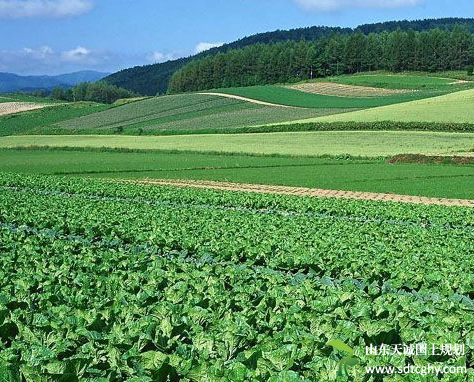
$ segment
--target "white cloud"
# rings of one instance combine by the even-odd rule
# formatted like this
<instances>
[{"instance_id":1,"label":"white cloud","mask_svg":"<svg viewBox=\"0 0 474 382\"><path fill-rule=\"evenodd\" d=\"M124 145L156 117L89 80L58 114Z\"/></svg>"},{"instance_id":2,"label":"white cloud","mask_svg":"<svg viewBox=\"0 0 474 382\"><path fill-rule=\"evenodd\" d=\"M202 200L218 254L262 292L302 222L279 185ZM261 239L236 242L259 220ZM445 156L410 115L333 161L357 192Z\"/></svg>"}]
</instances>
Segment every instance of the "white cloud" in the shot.
<instances>
[{"instance_id":1,"label":"white cloud","mask_svg":"<svg viewBox=\"0 0 474 382\"><path fill-rule=\"evenodd\" d=\"M74 62L84 61L91 57L91 50L81 46L78 46L77 48L62 52L61 54L61 58L66 61L76 61Z\"/></svg>"},{"instance_id":2,"label":"white cloud","mask_svg":"<svg viewBox=\"0 0 474 382\"><path fill-rule=\"evenodd\" d=\"M332 11L336 11L345 9L356 8L392 8L416 6L424 0L293 0L305 10Z\"/></svg>"},{"instance_id":3,"label":"white cloud","mask_svg":"<svg viewBox=\"0 0 474 382\"><path fill-rule=\"evenodd\" d=\"M155 63L161 63L176 59L178 56L174 53L164 53L156 51L151 53L147 56L147 57L150 62Z\"/></svg>"},{"instance_id":4,"label":"white cloud","mask_svg":"<svg viewBox=\"0 0 474 382\"><path fill-rule=\"evenodd\" d=\"M71 16L75 16L86 13L93 8L93 4L91 0L0 0L0 18L12 18L16 19L25 18L33 18L37 17L44 18L58 18Z\"/></svg>"},{"instance_id":5,"label":"white cloud","mask_svg":"<svg viewBox=\"0 0 474 382\"><path fill-rule=\"evenodd\" d=\"M197 44L195 48L195 52L196 54L213 48L222 46L225 43L219 42L211 43L205 42L201 42Z\"/></svg>"},{"instance_id":6,"label":"white cloud","mask_svg":"<svg viewBox=\"0 0 474 382\"><path fill-rule=\"evenodd\" d=\"M158 52L146 53L122 53L105 50L92 49L81 45L70 49L55 50L47 45L36 47L26 47L16 50L0 50L0 72L7 72L25 75L58 74L72 72L82 70L95 70L105 72L113 72L138 65L145 65L146 63L178 58L178 53L162 53Z\"/></svg>"}]
</instances>

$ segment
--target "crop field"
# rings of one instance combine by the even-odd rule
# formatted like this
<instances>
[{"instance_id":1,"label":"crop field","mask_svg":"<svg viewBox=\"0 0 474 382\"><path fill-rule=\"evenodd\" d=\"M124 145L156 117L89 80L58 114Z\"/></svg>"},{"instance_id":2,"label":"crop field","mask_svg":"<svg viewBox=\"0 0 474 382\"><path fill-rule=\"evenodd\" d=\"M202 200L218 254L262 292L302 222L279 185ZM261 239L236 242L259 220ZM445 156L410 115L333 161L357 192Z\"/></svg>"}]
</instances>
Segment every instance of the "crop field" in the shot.
<instances>
[{"instance_id":1,"label":"crop field","mask_svg":"<svg viewBox=\"0 0 474 382\"><path fill-rule=\"evenodd\" d=\"M19 136L8 136L0 138L0 148L8 148L37 146L44 147L121 148L141 150L166 150L212 152L304 156L343 155L370 157L385 157L400 154L451 155L474 156L474 133L451 133L429 132L395 131L320 131L314 132L243 134L214 134L163 136L126 136L76 135L37 136L33 135Z\"/></svg>"},{"instance_id":2,"label":"crop field","mask_svg":"<svg viewBox=\"0 0 474 382\"><path fill-rule=\"evenodd\" d=\"M92 115L69 120L58 123L53 127L67 134L75 132L87 132L110 133L117 129L121 129L124 133L137 134L138 132L146 134L158 131L210 129L223 129L234 127L250 126L306 118L334 113L334 110L309 110L290 108L282 108L257 105L248 102L207 95L195 94L186 94L151 98L117 107Z\"/></svg>"},{"instance_id":3,"label":"crop field","mask_svg":"<svg viewBox=\"0 0 474 382\"><path fill-rule=\"evenodd\" d=\"M332 82L321 82L307 82L289 86L289 88L307 93L343 97L375 97L386 96L396 94L401 94L410 92L410 90L402 89L389 89L373 87L341 84Z\"/></svg>"},{"instance_id":4,"label":"crop field","mask_svg":"<svg viewBox=\"0 0 474 382\"><path fill-rule=\"evenodd\" d=\"M228 94L232 94L240 96L272 103L296 107L321 109L348 109L353 108L362 109L394 104L406 102L433 96L438 93L430 91L421 92L407 92L377 97L343 97L332 95L313 94L293 89L283 86L272 86L260 86L219 89L214 91Z\"/></svg>"},{"instance_id":5,"label":"crop field","mask_svg":"<svg viewBox=\"0 0 474 382\"><path fill-rule=\"evenodd\" d=\"M423 358L399 355L383 359L396 366L414 363L467 366L473 363L472 280L459 270L473 269L474 213L472 209L400 205L385 203L256 195L118 184L90 180L0 175L0 215L0 358L5 361L10 380L31 380L41 374L44 378L73 380L122 379L189 381L217 380L328 381L338 365L326 343L336 337L353 345L363 367L378 362L363 352L367 344L432 343L466 343L466 356L456 355ZM351 380L363 382L366 376L359 372ZM458 381L448 376L442 380Z\"/></svg>"},{"instance_id":6,"label":"crop field","mask_svg":"<svg viewBox=\"0 0 474 382\"><path fill-rule=\"evenodd\" d=\"M0 172L31 174L37 174L126 179L177 179L227 181L231 182L290 186L352 191L390 193L430 197L465 199L474 200L474 164L457 165L453 164L435 164L403 163L391 164L385 159L320 158L251 156L182 153L82 151L66 150L5 150L0 150Z\"/></svg>"},{"instance_id":7,"label":"crop field","mask_svg":"<svg viewBox=\"0 0 474 382\"><path fill-rule=\"evenodd\" d=\"M60 121L66 120L77 117L98 112L109 108L110 106L106 105L89 103L71 103L22 113L4 116L0 117L0 136L27 134L33 130L40 131L46 131L52 125Z\"/></svg>"},{"instance_id":8,"label":"crop field","mask_svg":"<svg viewBox=\"0 0 474 382\"><path fill-rule=\"evenodd\" d=\"M434 76L415 74L360 74L358 75L350 75L331 77L327 79L329 81L349 85L374 87L388 89L434 90L445 91L454 91L464 87L474 87L474 82L464 82L454 78L445 78Z\"/></svg>"},{"instance_id":9,"label":"crop field","mask_svg":"<svg viewBox=\"0 0 474 382\"><path fill-rule=\"evenodd\" d=\"M398 105L392 105L366 110L347 113L337 116L321 117L318 121L324 122L349 121L360 122L383 121L412 122L433 122L456 123L472 123L474 120L474 111L472 106L474 99L474 89L470 89L432 98L415 101Z\"/></svg>"}]
</instances>

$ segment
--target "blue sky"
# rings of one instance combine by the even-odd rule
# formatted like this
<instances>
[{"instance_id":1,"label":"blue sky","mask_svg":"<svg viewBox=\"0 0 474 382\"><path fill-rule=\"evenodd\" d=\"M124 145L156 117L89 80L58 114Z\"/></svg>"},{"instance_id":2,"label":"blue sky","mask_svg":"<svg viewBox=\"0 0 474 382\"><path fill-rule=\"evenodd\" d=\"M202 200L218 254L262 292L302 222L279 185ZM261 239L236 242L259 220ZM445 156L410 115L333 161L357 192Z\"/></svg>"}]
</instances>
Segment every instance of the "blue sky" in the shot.
<instances>
[{"instance_id":1,"label":"blue sky","mask_svg":"<svg viewBox=\"0 0 474 382\"><path fill-rule=\"evenodd\" d=\"M474 5L471 0L459 0L455 2L442 0L171 0L0 0L0 70L22 74L54 74L85 69L90 69L110 72L135 65L147 64L189 55L212 45L228 42L256 33L275 30L317 25L350 26L387 20L474 16Z\"/></svg>"}]
</instances>

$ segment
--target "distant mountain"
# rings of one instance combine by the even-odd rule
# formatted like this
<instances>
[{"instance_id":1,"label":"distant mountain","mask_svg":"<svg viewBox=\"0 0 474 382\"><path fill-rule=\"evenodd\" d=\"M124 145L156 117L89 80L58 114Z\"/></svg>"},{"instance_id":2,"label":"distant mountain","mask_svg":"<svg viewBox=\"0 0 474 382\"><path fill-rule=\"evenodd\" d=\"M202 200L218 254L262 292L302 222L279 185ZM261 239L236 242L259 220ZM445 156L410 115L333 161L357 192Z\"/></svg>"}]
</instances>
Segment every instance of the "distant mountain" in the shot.
<instances>
[{"instance_id":1,"label":"distant mountain","mask_svg":"<svg viewBox=\"0 0 474 382\"><path fill-rule=\"evenodd\" d=\"M78 72L51 76L22 76L10 73L0 73L0 93L4 93L20 91L50 90L58 86L65 88L69 88L76 85L81 82L95 82L107 76L109 74L92 71L82 71Z\"/></svg>"},{"instance_id":2,"label":"distant mountain","mask_svg":"<svg viewBox=\"0 0 474 382\"><path fill-rule=\"evenodd\" d=\"M445 30L452 30L455 25L461 25L467 28L470 32L474 34L474 18L442 18L438 19L392 21L388 22L361 25L354 29L350 28L316 26L289 30L279 30L272 32L260 33L189 57L158 64L139 66L121 71L104 78L106 82L129 90L142 95L153 95L167 93L169 80L175 72L193 60L221 52L225 53L231 49L238 49L259 43L268 44L285 41L315 40L325 36L329 36L335 33L348 34L360 31L365 34L374 33L379 33L384 31L391 32L399 28L403 30L426 31L438 28Z\"/></svg>"}]
</instances>

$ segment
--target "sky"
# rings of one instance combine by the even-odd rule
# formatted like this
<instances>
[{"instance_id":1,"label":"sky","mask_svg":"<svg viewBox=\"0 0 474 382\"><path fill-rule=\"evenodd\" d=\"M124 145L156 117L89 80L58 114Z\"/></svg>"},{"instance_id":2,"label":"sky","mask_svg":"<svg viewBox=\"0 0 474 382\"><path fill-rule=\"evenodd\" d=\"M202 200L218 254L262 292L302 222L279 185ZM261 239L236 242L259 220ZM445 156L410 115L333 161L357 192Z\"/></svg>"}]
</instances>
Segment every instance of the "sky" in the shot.
<instances>
[{"instance_id":1,"label":"sky","mask_svg":"<svg viewBox=\"0 0 474 382\"><path fill-rule=\"evenodd\" d=\"M474 16L474 5L472 0L447 1L443 0L0 0L0 72L10 72L24 75L55 74L84 70L111 72L137 65L145 65L191 55L197 52L250 35L261 32L319 25L351 27L366 23L392 20Z\"/></svg>"}]
</instances>

